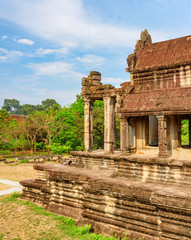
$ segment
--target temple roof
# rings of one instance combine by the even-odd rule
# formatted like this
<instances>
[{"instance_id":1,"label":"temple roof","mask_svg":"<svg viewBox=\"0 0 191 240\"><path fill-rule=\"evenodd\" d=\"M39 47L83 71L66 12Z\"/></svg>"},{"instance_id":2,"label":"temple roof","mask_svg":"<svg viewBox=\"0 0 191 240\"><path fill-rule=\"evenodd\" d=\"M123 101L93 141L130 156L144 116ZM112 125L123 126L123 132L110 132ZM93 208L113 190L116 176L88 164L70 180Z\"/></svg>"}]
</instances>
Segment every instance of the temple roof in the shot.
<instances>
[{"instance_id":1,"label":"temple roof","mask_svg":"<svg viewBox=\"0 0 191 240\"><path fill-rule=\"evenodd\" d=\"M144 93L131 94L127 94L123 100L123 105L121 111L123 113L125 113L131 115L143 115L155 112L163 112L180 113L184 114L191 113L191 89L190 87L188 88L171 89L167 89L164 91L155 91Z\"/></svg>"},{"instance_id":2,"label":"temple roof","mask_svg":"<svg viewBox=\"0 0 191 240\"><path fill-rule=\"evenodd\" d=\"M183 64L191 63L191 35L179 38L161 42L153 43L149 46L139 49L136 53L136 63L133 70L136 71L140 71L148 69L158 68L165 67L180 65L185 65Z\"/></svg>"}]
</instances>

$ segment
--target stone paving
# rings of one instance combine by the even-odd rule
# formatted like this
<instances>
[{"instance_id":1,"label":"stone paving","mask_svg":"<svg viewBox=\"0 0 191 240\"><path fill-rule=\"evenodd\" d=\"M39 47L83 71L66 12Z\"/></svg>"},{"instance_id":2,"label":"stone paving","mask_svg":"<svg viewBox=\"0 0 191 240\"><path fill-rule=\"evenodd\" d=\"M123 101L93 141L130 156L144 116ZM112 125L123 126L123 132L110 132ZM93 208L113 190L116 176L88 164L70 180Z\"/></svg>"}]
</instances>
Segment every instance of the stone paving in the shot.
<instances>
[{"instance_id":1,"label":"stone paving","mask_svg":"<svg viewBox=\"0 0 191 240\"><path fill-rule=\"evenodd\" d=\"M5 190L1 190L0 192L0 196L13 193L14 192L20 192L22 189L22 187L19 182L12 181L4 179L0 179L0 183L7 185L10 185L14 187Z\"/></svg>"}]
</instances>

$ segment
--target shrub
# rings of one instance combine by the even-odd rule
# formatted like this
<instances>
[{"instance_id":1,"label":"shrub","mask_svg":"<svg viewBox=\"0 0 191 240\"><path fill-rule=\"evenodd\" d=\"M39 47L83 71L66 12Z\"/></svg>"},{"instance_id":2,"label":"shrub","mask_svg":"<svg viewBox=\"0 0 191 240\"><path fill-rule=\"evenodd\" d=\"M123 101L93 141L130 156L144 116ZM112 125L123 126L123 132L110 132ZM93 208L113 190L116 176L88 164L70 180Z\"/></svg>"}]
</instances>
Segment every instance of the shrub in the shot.
<instances>
[{"instance_id":1,"label":"shrub","mask_svg":"<svg viewBox=\"0 0 191 240\"><path fill-rule=\"evenodd\" d=\"M50 151L54 154L58 154L67 153L70 151L71 151L71 145L70 147L68 143L68 146L66 142L66 145L62 145L59 143L54 143L51 145L46 145L47 150L49 147Z\"/></svg>"}]
</instances>

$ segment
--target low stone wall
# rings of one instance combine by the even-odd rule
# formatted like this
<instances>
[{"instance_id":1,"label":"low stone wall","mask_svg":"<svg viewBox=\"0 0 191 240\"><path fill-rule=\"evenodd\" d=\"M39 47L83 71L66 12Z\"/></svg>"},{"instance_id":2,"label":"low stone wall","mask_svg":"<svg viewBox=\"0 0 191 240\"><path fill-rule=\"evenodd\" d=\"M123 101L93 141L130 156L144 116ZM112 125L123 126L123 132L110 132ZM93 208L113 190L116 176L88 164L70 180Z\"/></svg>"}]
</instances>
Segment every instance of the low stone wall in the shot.
<instances>
[{"instance_id":1,"label":"low stone wall","mask_svg":"<svg viewBox=\"0 0 191 240\"><path fill-rule=\"evenodd\" d=\"M4 162L5 164L16 163L20 160L28 160L28 163L43 163L47 161L49 161L63 163L63 164L70 160L71 156L57 155L42 155L36 156L36 155L34 156L25 156L19 157L12 161L7 160L6 158L2 159L0 159L0 162Z\"/></svg>"},{"instance_id":2,"label":"low stone wall","mask_svg":"<svg viewBox=\"0 0 191 240\"><path fill-rule=\"evenodd\" d=\"M100 170L111 170L116 171L118 168L118 162L115 161L115 158L112 158L111 155L101 154L96 154L77 151L78 152L74 151L71 152L72 156L71 155L72 164L73 166L87 169Z\"/></svg>"},{"instance_id":3,"label":"low stone wall","mask_svg":"<svg viewBox=\"0 0 191 240\"><path fill-rule=\"evenodd\" d=\"M116 176L120 177L124 177L128 179L133 180L149 183L156 183L180 186L184 186L191 187L191 160L177 159L162 159L150 157L138 157L118 155L107 155L102 153L98 154L81 152L72 152L72 162L74 166L85 167L83 168L99 170L104 169L109 169L114 171Z\"/></svg>"},{"instance_id":4,"label":"low stone wall","mask_svg":"<svg viewBox=\"0 0 191 240\"><path fill-rule=\"evenodd\" d=\"M145 239L158 240L172 239L176 240L185 239L183 240L191 239L191 189L184 187L152 183L145 183L124 178L112 178L113 170L107 171L102 170L98 171L85 169L81 169L69 166L45 164L40 164L33 166L38 172L37 180L27 180L19 182L24 186L22 198L36 202L46 207L47 210L73 218L80 224L90 223L94 231L105 235L117 233L118 236L124 236L125 232L131 239L143 237L144 235Z\"/></svg>"}]
</instances>

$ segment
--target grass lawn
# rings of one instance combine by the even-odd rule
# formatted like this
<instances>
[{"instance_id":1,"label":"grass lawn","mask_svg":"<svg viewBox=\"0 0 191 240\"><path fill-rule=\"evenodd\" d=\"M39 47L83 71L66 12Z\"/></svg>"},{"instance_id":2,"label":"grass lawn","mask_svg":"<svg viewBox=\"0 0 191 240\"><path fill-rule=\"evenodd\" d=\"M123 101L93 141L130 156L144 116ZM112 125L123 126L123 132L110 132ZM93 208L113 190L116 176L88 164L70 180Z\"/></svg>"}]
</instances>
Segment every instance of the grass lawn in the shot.
<instances>
[{"instance_id":1,"label":"grass lawn","mask_svg":"<svg viewBox=\"0 0 191 240\"><path fill-rule=\"evenodd\" d=\"M89 233L90 226L86 226L82 228L76 227L74 220L66 218L46 211L41 207L23 200L19 200L19 194L13 194L9 196L0 196L0 240L67 240L117 240L113 237L104 237L101 235L93 233ZM35 178L36 176L36 172L33 168L32 164L25 163L21 164L8 164L0 163L0 178L14 181L18 181L26 179ZM0 184L0 190L6 189L10 187L9 185ZM127 240L129 238L124 238Z\"/></svg>"},{"instance_id":2,"label":"grass lawn","mask_svg":"<svg viewBox=\"0 0 191 240\"><path fill-rule=\"evenodd\" d=\"M0 199L0 240L8 239L9 240L115 240L118 238L112 237L103 237L102 235L88 232L91 226L87 225L81 228L75 226L74 220L61 216L47 212L43 208L31 203L19 199L20 194L13 194L9 196L1 196ZM128 240L128 238L124 238L124 240Z\"/></svg>"}]
</instances>

